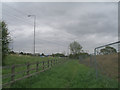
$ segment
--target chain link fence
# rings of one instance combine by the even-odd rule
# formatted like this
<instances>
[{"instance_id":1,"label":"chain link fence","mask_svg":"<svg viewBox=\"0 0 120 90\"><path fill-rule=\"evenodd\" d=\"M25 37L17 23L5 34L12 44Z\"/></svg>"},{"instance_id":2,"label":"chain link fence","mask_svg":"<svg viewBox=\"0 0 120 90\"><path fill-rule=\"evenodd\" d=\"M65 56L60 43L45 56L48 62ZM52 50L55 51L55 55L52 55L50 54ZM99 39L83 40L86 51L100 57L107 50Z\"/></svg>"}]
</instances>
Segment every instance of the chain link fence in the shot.
<instances>
[{"instance_id":1,"label":"chain link fence","mask_svg":"<svg viewBox=\"0 0 120 90\"><path fill-rule=\"evenodd\" d=\"M103 46L97 47L94 49L94 53L93 53L88 56L79 56L79 60L81 64L84 64L91 68L93 68L95 70L96 78L99 78L101 76L105 76L109 78L111 78L117 80L119 79L118 74L119 74L118 71L118 57L120 54L119 48L120 46L120 41L116 42L104 45Z\"/></svg>"}]
</instances>

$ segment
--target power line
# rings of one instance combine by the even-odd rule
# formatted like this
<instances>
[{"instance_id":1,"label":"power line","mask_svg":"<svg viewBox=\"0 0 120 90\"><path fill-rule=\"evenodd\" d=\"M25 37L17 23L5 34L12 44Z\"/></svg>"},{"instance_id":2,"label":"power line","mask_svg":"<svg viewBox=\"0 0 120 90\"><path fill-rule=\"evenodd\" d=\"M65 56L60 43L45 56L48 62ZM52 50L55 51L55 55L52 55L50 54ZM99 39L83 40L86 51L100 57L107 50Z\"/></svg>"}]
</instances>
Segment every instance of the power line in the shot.
<instances>
[{"instance_id":1,"label":"power line","mask_svg":"<svg viewBox=\"0 0 120 90\"><path fill-rule=\"evenodd\" d=\"M7 15L11 17L8 18L14 17L12 18L16 18L22 21L23 22L28 24L28 23L32 25L34 25L32 23L25 21L26 20L22 18L14 15L14 16L10 14L7 13L3 15ZM4 19L4 18L3 17L3 19Z\"/></svg>"},{"instance_id":2,"label":"power line","mask_svg":"<svg viewBox=\"0 0 120 90\"><path fill-rule=\"evenodd\" d=\"M6 4L3 5L7 6L9 9L13 9L13 11L15 11L22 15L26 16L32 13L27 13L17 9L10 6ZM37 12L37 16L41 13ZM27 12L29 11L28 9ZM26 18L25 17L25 19L26 19Z\"/></svg>"},{"instance_id":3,"label":"power line","mask_svg":"<svg viewBox=\"0 0 120 90\"><path fill-rule=\"evenodd\" d=\"M13 9L17 12L24 15L26 14L27 15L31 13L27 13L17 9L12 7L13 6L10 6L6 4L5 3L6 6ZM40 13L38 12L37 12L38 14ZM26 8L27 8L27 7L26 6ZM27 12L28 12L28 11L27 10Z\"/></svg>"},{"instance_id":4,"label":"power line","mask_svg":"<svg viewBox=\"0 0 120 90\"><path fill-rule=\"evenodd\" d=\"M23 12L10 6L5 4L4 5L13 9L19 13L21 14L22 12L22 14L27 16L29 14L24 12Z\"/></svg>"},{"instance_id":5,"label":"power line","mask_svg":"<svg viewBox=\"0 0 120 90\"><path fill-rule=\"evenodd\" d=\"M18 12L15 14L20 13L17 15L21 14L22 16L26 16L26 18L28 14L24 13L23 12L9 6L5 4L6 6L11 7L7 9L14 9L12 10ZM9 15L13 16L17 17L15 18L24 19L22 20L26 22L26 21L24 20L30 20L30 19L18 17L18 16L10 14L11 13L10 10L6 10L6 9L2 12L5 13L6 13L5 10L7 11L7 15L11 16ZM27 22L28 24L30 21ZM31 22L30 24L32 24ZM9 11L9 14L8 13Z\"/></svg>"}]
</instances>

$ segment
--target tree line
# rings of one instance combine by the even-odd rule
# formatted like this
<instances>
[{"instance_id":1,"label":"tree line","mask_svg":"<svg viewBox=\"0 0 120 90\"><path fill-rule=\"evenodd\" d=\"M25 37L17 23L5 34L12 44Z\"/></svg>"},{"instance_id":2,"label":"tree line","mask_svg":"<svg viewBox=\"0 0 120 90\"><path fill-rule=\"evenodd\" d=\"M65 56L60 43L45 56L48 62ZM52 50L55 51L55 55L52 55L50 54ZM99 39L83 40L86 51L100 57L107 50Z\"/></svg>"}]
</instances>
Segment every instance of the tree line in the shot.
<instances>
[{"instance_id":1,"label":"tree line","mask_svg":"<svg viewBox=\"0 0 120 90\"><path fill-rule=\"evenodd\" d=\"M43 53L39 54L41 53L35 53L35 55L34 55L31 53L20 52L18 53L19 52L10 51L9 54L17 54L24 55L37 56L42 56L49 57L47 56L58 57L67 57L62 53L55 53L51 55L46 55Z\"/></svg>"}]
</instances>

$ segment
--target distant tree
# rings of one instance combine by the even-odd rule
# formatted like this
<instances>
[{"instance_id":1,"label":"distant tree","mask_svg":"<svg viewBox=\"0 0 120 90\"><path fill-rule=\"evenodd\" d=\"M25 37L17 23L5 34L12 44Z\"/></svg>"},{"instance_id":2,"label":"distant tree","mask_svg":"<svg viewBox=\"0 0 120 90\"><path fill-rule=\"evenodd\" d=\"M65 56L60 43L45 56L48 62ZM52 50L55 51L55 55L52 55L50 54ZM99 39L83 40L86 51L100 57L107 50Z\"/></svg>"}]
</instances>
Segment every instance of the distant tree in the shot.
<instances>
[{"instance_id":1,"label":"distant tree","mask_svg":"<svg viewBox=\"0 0 120 90\"><path fill-rule=\"evenodd\" d=\"M25 53L22 52L18 53L23 55Z\"/></svg>"},{"instance_id":2,"label":"distant tree","mask_svg":"<svg viewBox=\"0 0 120 90\"><path fill-rule=\"evenodd\" d=\"M70 47L71 54L75 54L73 55L80 53L81 49L82 51L82 47L77 41L73 41L75 42L70 43L69 47Z\"/></svg>"},{"instance_id":3,"label":"distant tree","mask_svg":"<svg viewBox=\"0 0 120 90\"><path fill-rule=\"evenodd\" d=\"M106 46L106 47L100 50L100 53L104 55L108 54L117 53L117 50L115 48L108 46Z\"/></svg>"},{"instance_id":4,"label":"distant tree","mask_svg":"<svg viewBox=\"0 0 120 90\"><path fill-rule=\"evenodd\" d=\"M40 54L43 56L44 56L44 53Z\"/></svg>"},{"instance_id":5,"label":"distant tree","mask_svg":"<svg viewBox=\"0 0 120 90\"><path fill-rule=\"evenodd\" d=\"M23 53L23 55L27 55L27 53Z\"/></svg>"},{"instance_id":6,"label":"distant tree","mask_svg":"<svg viewBox=\"0 0 120 90\"><path fill-rule=\"evenodd\" d=\"M26 53L26 55L32 55L32 53Z\"/></svg>"},{"instance_id":7,"label":"distant tree","mask_svg":"<svg viewBox=\"0 0 120 90\"><path fill-rule=\"evenodd\" d=\"M13 51L8 52L11 54L15 54L15 52Z\"/></svg>"},{"instance_id":8,"label":"distant tree","mask_svg":"<svg viewBox=\"0 0 120 90\"><path fill-rule=\"evenodd\" d=\"M3 21L1 22L0 23L0 31L2 31L2 65L5 65L5 58L9 51L10 51L9 46L9 42L10 44L11 39L8 32L7 24Z\"/></svg>"},{"instance_id":9,"label":"distant tree","mask_svg":"<svg viewBox=\"0 0 120 90\"><path fill-rule=\"evenodd\" d=\"M57 54L52 54L53 57L65 57L65 55L61 53L55 53Z\"/></svg>"}]
</instances>

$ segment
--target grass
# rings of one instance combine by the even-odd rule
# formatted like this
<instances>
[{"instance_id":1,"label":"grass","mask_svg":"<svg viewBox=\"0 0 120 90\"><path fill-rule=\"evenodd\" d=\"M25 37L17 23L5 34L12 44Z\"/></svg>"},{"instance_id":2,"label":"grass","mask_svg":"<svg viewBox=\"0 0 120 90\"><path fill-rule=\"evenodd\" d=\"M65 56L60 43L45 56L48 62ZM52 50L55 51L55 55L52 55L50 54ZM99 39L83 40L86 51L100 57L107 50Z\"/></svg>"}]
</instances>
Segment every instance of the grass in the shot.
<instances>
[{"instance_id":1,"label":"grass","mask_svg":"<svg viewBox=\"0 0 120 90\"><path fill-rule=\"evenodd\" d=\"M35 56L21 55L16 55L12 54L14 55L8 55L5 60L5 64L6 66L16 64L23 64L27 62L31 62L30 63L38 61L45 61L49 59L49 60L53 59L57 59L59 58L49 57L41 57L37 56L33 57Z\"/></svg>"},{"instance_id":2,"label":"grass","mask_svg":"<svg viewBox=\"0 0 120 90\"><path fill-rule=\"evenodd\" d=\"M42 62L43 61L53 60L57 59L58 60L62 60L62 58L58 58L48 57L36 57L30 56L20 55L22 56L16 55L9 55L6 57L5 64L7 66L9 66L10 64L10 66L14 64L16 65L17 64L24 64L28 62L31 63L36 63L38 61ZM26 65L23 66L15 68L15 72L17 72L26 71L27 67ZM8 69L2 69L2 75L3 75L11 74L11 68L6 68ZM22 77L27 74L26 73L26 72L22 73L21 73L15 76L15 79ZM8 78L4 78L3 81L3 83L6 83L10 81L11 79L10 75L9 76ZM34 69L33 68L35 69L36 67L36 64L32 64L34 65L30 65L30 69ZM40 63L39 66L39 70L42 70L42 63ZM31 73L37 72L35 70L33 71L28 72ZM47 64L47 62L44 63Z\"/></svg>"},{"instance_id":3,"label":"grass","mask_svg":"<svg viewBox=\"0 0 120 90\"><path fill-rule=\"evenodd\" d=\"M109 55L97 55L96 57L97 67L99 71L99 72L103 73L103 74L108 76L112 78L118 79L118 54L113 54ZM92 57L92 64L90 61L90 57L86 59L81 62L82 63L87 64L85 65L91 66L91 63L94 68L94 57Z\"/></svg>"},{"instance_id":4,"label":"grass","mask_svg":"<svg viewBox=\"0 0 120 90\"><path fill-rule=\"evenodd\" d=\"M60 58L52 57L39 57L35 56L37 57L32 56L28 56L22 55L18 56L20 55L8 55L5 60L5 64L6 66L10 66L14 64L16 65L17 64L24 64L29 62L30 63L36 63L38 60L39 62L51 60L56 60L54 59L60 60ZM2 74L6 74L11 73L11 68L7 69L3 69L3 70ZM21 66L23 67L16 68L15 72L16 71L20 71L26 69L26 66ZM32 65L31 64L31 68L37 67L36 66L36 64ZM42 62L40 65L39 63L39 66L42 66ZM47 63L47 62L46 61L46 63Z\"/></svg>"},{"instance_id":5,"label":"grass","mask_svg":"<svg viewBox=\"0 0 120 90\"><path fill-rule=\"evenodd\" d=\"M61 65L62 64L59 64L53 67L47 71L41 73L31 77L27 78L23 80L18 81L12 85L7 87L14 88L117 88L118 86L118 81L105 76L102 76L96 79L95 77L95 73L94 69L91 68L79 63L78 60L69 60L68 58L68 61ZM44 61L52 59L57 59L62 60L58 58L49 57L39 58L41 57L24 56L13 55L9 55L6 59L6 65L20 64L24 64L25 62L29 62ZM10 73L10 69L6 70L2 70L4 71L1 73L5 74ZM16 69L16 71L25 70L26 67L22 67L18 69ZM9 77L9 80L3 80L3 82L11 80L10 79ZM33 64L32 68L35 67ZM17 77L19 77L18 75ZM5 88L7 88L6 86Z\"/></svg>"},{"instance_id":6,"label":"grass","mask_svg":"<svg viewBox=\"0 0 120 90\"><path fill-rule=\"evenodd\" d=\"M76 60L71 60L66 62L62 65L58 65L53 68L49 70L32 77L25 79L21 81L16 82L13 86L10 87L13 88L117 88L118 86L118 84L116 80L113 80L107 77L101 77L97 79L95 78L95 74L94 70L87 67L85 65L79 64L77 60L75 61Z\"/></svg>"}]
</instances>

